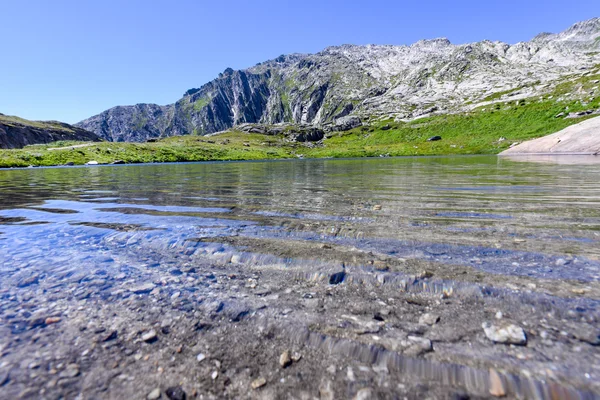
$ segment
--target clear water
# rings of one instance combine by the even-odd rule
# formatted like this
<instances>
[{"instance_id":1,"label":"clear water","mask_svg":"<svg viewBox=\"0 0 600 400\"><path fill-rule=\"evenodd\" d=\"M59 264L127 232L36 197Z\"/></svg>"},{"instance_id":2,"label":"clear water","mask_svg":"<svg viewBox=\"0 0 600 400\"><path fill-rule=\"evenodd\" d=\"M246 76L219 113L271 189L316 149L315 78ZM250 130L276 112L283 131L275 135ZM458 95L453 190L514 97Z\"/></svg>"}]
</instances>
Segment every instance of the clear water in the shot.
<instances>
[{"instance_id":1,"label":"clear water","mask_svg":"<svg viewBox=\"0 0 600 400\"><path fill-rule=\"evenodd\" d=\"M9 277L29 266L50 274L68 271L82 273L87 268L123 269L124 260L152 264L162 257L174 258L193 243L197 246L214 247L221 237L277 238L344 244L397 257L433 260L452 265L468 265L493 273L596 282L600 277L600 163L570 164L519 162L490 156L341 160L317 160L147 165L80 168L55 168L0 171L0 274ZM273 260L263 253L263 260Z\"/></svg>"}]
</instances>

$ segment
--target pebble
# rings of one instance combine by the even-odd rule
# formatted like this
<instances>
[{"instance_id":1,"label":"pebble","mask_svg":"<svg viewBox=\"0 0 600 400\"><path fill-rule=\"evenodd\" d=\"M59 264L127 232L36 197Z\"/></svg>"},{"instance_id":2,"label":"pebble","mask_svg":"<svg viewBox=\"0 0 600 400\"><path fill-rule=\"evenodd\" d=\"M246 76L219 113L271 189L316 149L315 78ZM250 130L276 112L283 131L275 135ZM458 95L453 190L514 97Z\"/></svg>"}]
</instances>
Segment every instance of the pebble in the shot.
<instances>
[{"instance_id":1,"label":"pebble","mask_svg":"<svg viewBox=\"0 0 600 400\"><path fill-rule=\"evenodd\" d=\"M483 323L482 327L484 330L486 336L491 340L496 343L508 344L525 345L527 344L527 340L526 335L523 329L517 325L511 324L503 325L499 326L488 323Z\"/></svg>"},{"instance_id":2,"label":"pebble","mask_svg":"<svg viewBox=\"0 0 600 400\"><path fill-rule=\"evenodd\" d=\"M286 368L292 364L292 359L289 351L285 350L281 355L279 359L279 363L282 368Z\"/></svg>"},{"instance_id":3,"label":"pebble","mask_svg":"<svg viewBox=\"0 0 600 400\"><path fill-rule=\"evenodd\" d=\"M160 388L156 388L150 392L147 396L147 400L156 400L160 398L161 396L161 392Z\"/></svg>"},{"instance_id":4,"label":"pebble","mask_svg":"<svg viewBox=\"0 0 600 400\"><path fill-rule=\"evenodd\" d=\"M504 397L507 393L501 378L498 372L494 369L490 369L489 374L489 392L492 396L499 397Z\"/></svg>"},{"instance_id":5,"label":"pebble","mask_svg":"<svg viewBox=\"0 0 600 400\"><path fill-rule=\"evenodd\" d=\"M336 285L342 283L344 280L346 275L345 271L341 271L331 275L329 279L329 284L334 285Z\"/></svg>"},{"instance_id":6,"label":"pebble","mask_svg":"<svg viewBox=\"0 0 600 400\"><path fill-rule=\"evenodd\" d=\"M374 211L378 211L382 209L382 205L374 205L373 208Z\"/></svg>"},{"instance_id":7,"label":"pebble","mask_svg":"<svg viewBox=\"0 0 600 400\"><path fill-rule=\"evenodd\" d=\"M431 341L425 338L416 336L408 336L408 342L409 346L403 353L409 356L416 356L433 350Z\"/></svg>"},{"instance_id":8,"label":"pebble","mask_svg":"<svg viewBox=\"0 0 600 400\"><path fill-rule=\"evenodd\" d=\"M118 336L118 332L115 330L113 330L106 335L101 338L101 342L107 342L116 339Z\"/></svg>"},{"instance_id":9,"label":"pebble","mask_svg":"<svg viewBox=\"0 0 600 400\"><path fill-rule=\"evenodd\" d=\"M62 371L59 375L60 378L72 378L77 377L80 373L79 366L76 364L69 364L64 371Z\"/></svg>"},{"instance_id":10,"label":"pebble","mask_svg":"<svg viewBox=\"0 0 600 400\"><path fill-rule=\"evenodd\" d=\"M147 332L142 335L142 340L145 342L149 342L147 343L153 342L157 339L157 335L156 331L152 329L153 330L151 330Z\"/></svg>"},{"instance_id":11,"label":"pebble","mask_svg":"<svg viewBox=\"0 0 600 400\"><path fill-rule=\"evenodd\" d=\"M212 380L216 380L217 379L219 375L218 371L214 371L211 375Z\"/></svg>"},{"instance_id":12,"label":"pebble","mask_svg":"<svg viewBox=\"0 0 600 400\"><path fill-rule=\"evenodd\" d=\"M291 358L293 362L297 362L301 360L302 356L302 354L298 352L293 352L291 356Z\"/></svg>"},{"instance_id":13,"label":"pebble","mask_svg":"<svg viewBox=\"0 0 600 400\"><path fill-rule=\"evenodd\" d=\"M6 384L10 381L10 377L8 372L0 372L0 387L4 386Z\"/></svg>"},{"instance_id":14,"label":"pebble","mask_svg":"<svg viewBox=\"0 0 600 400\"><path fill-rule=\"evenodd\" d=\"M134 286L129 289L129 291L134 293L137 294L142 294L151 292L155 287L155 285L151 283L145 283L145 284Z\"/></svg>"},{"instance_id":15,"label":"pebble","mask_svg":"<svg viewBox=\"0 0 600 400\"><path fill-rule=\"evenodd\" d=\"M262 387L266 385L266 379L262 377L260 377L251 382L251 385L252 389L257 389Z\"/></svg>"},{"instance_id":16,"label":"pebble","mask_svg":"<svg viewBox=\"0 0 600 400\"><path fill-rule=\"evenodd\" d=\"M426 313L419 318L419 324L424 325L433 325L440 321L440 316L436 314L434 314Z\"/></svg>"},{"instance_id":17,"label":"pebble","mask_svg":"<svg viewBox=\"0 0 600 400\"><path fill-rule=\"evenodd\" d=\"M374 399L375 397L374 398L373 392L371 388L361 388L357 393L353 400L365 400Z\"/></svg>"},{"instance_id":18,"label":"pebble","mask_svg":"<svg viewBox=\"0 0 600 400\"><path fill-rule=\"evenodd\" d=\"M186 392L179 386L173 386L175 387L171 387L167 388L166 392L165 392L167 396L170 400L186 400L187 396L186 397Z\"/></svg>"},{"instance_id":19,"label":"pebble","mask_svg":"<svg viewBox=\"0 0 600 400\"><path fill-rule=\"evenodd\" d=\"M200 362L201 362L207 357L203 354L201 353L197 355L197 361Z\"/></svg>"},{"instance_id":20,"label":"pebble","mask_svg":"<svg viewBox=\"0 0 600 400\"><path fill-rule=\"evenodd\" d=\"M45 319L45 324L48 325L54 324L60 322L61 320L61 318L59 317L49 317Z\"/></svg>"}]
</instances>

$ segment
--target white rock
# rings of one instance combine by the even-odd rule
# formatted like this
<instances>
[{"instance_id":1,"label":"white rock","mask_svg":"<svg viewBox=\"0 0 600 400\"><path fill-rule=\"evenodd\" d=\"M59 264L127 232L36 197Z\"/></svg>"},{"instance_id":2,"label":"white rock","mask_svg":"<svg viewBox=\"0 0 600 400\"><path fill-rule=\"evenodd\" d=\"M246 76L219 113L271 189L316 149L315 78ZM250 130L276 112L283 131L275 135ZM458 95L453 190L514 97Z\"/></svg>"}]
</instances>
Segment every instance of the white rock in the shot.
<instances>
[{"instance_id":1,"label":"white rock","mask_svg":"<svg viewBox=\"0 0 600 400\"><path fill-rule=\"evenodd\" d=\"M525 345L527 342L526 334L522 328L513 324L495 325L488 323L483 323L482 326L487 337L491 340L496 343Z\"/></svg>"}]
</instances>

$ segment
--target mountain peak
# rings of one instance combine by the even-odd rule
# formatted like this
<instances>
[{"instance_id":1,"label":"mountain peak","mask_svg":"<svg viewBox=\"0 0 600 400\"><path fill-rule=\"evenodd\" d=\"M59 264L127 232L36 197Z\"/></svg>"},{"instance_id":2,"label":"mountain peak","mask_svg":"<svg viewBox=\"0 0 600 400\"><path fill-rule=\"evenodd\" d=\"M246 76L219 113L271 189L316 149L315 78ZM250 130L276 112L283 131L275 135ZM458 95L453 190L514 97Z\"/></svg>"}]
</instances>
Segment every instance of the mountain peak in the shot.
<instances>
[{"instance_id":1,"label":"mountain peak","mask_svg":"<svg viewBox=\"0 0 600 400\"><path fill-rule=\"evenodd\" d=\"M459 112L467 110L474 105L501 98L502 94L516 90L520 95L537 96L542 87L551 88L562 78L600 64L600 55L596 50L600 42L600 18L594 18L573 25L562 33L537 35L532 41L513 45L489 40L457 46L444 37L418 41L411 45L344 45L328 47L319 53L283 55L241 71L225 70L215 79L198 88L188 90L175 104L165 106L147 105L112 109L77 124L110 140L142 141L154 137L190 134L210 134L243 123L289 123L327 126L344 117L359 119L384 118L411 119L432 113Z\"/></svg>"}]
</instances>

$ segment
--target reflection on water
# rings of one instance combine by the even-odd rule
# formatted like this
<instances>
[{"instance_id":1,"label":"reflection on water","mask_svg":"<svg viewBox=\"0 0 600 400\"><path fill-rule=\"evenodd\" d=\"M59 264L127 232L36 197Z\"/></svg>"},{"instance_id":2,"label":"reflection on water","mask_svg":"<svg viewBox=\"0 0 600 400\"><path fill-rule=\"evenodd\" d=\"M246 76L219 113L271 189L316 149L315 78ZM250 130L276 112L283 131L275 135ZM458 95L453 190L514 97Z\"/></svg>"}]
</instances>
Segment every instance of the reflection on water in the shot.
<instances>
[{"instance_id":1,"label":"reflection on water","mask_svg":"<svg viewBox=\"0 0 600 400\"><path fill-rule=\"evenodd\" d=\"M437 157L419 158L180 164L13 170L0 170L0 296L11 301L0 307L13 336L32 330L32 312L13 310L14 303L49 293L62 300L129 301L128 295L148 296L159 285L169 301L187 300L176 307L190 313L204 308L229 313L233 322L258 309L273 317L281 314L271 302L268 309L256 302L278 301L280 294L269 294L271 289L287 284L291 273L303 282L325 281L345 263L348 283L386 293L431 294L436 304L452 295L460 295L456 305L448 300L445 322L469 313L465 318L484 318L479 311L494 315L498 309L511 310L515 318L531 314L532 332L556 324L555 353L534 353L535 362L551 362L549 377L587 388L593 351L572 361L571 338L563 335L559 323L591 329L600 316L600 305L596 293L600 272L600 164L583 165L515 162L497 157ZM490 351L490 343L475 338L482 335L479 324L458 338L441 340L435 355L468 365L436 364L425 358L414 359L376 346L336 334L337 325L322 333L308 329L320 312L313 313L278 325L294 341L386 367L428 381L448 381L478 393L488 394L488 363L505 362L509 367L517 358ZM232 270L224 266L245 268L249 271L285 272L274 279L270 290L258 288L251 296L242 291ZM509 393L523 397L546 390L553 393L552 383L513 371L504 376ZM411 335L423 331L401 322L384 327L390 337L407 328ZM409 270L408 260L438 268L432 281L430 271ZM598 339L593 330L588 336L578 333L580 342L594 345ZM308 291L296 301L319 301ZM257 276L239 284L254 290ZM409 307L421 308L420 300L410 298ZM491 275L495 281L487 287L480 280ZM538 284L549 291L518 291L524 288L536 289ZM225 268L218 279L211 269ZM373 340L387 339L382 331ZM342 316L348 312L342 299Z\"/></svg>"},{"instance_id":2,"label":"reflection on water","mask_svg":"<svg viewBox=\"0 0 600 400\"><path fill-rule=\"evenodd\" d=\"M33 170L6 170L0 172L0 239L0 252L8 261L18 252L23 262L44 244L55 253L84 251L90 240L124 230L138 230L164 241L231 236L286 238L343 243L400 257L432 259L450 264L465 264L491 272L542 277L599 280L600 227L600 165L562 165L513 162L497 157L457 157L453 158L417 158L361 160L324 160L269 162L181 164L85 168L53 168ZM52 269L52 259L45 259L46 268Z\"/></svg>"}]
</instances>

